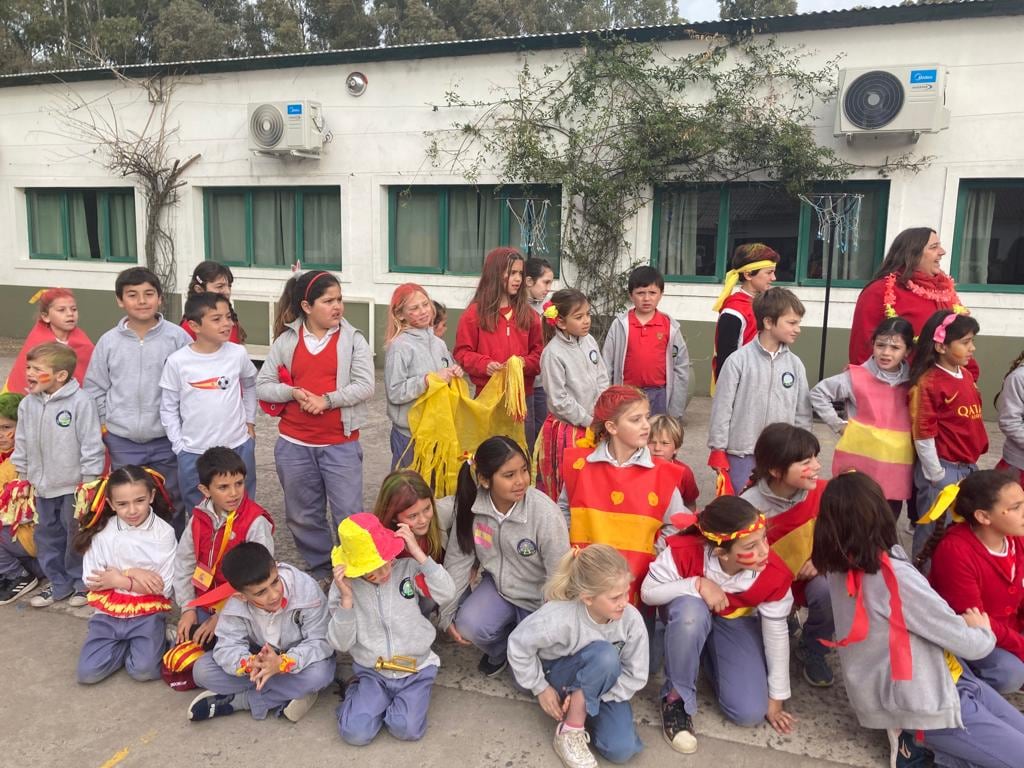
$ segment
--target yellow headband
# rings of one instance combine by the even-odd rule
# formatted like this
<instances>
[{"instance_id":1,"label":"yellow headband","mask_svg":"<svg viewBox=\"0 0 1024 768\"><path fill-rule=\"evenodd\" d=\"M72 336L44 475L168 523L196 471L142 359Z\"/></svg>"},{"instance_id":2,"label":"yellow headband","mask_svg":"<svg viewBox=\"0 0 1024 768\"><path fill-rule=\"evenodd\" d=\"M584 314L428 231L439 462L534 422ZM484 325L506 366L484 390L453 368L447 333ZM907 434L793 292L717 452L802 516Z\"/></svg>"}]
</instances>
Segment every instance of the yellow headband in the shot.
<instances>
[{"instance_id":1,"label":"yellow headband","mask_svg":"<svg viewBox=\"0 0 1024 768\"><path fill-rule=\"evenodd\" d=\"M721 308L725 301L732 293L739 279L740 274L756 271L762 269L776 266L776 262L765 258L764 260L756 261L728 271L725 276L722 290L718 298L713 306L713 310L717 312L721 310Z\"/></svg>"},{"instance_id":2,"label":"yellow headband","mask_svg":"<svg viewBox=\"0 0 1024 768\"><path fill-rule=\"evenodd\" d=\"M954 503L958 495L960 487L958 483L945 486L927 512L917 520L917 524L923 524L937 521ZM954 513L953 518L954 522L964 522L963 518Z\"/></svg>"},{"instance_id":3,"label":"yellow headband","mask_svg":"<svg viewBox=\"0 0 1024 768\"><path fill-rule=\"evenodd\" d=\"M764 514L759 514L756 520L750 525L745 528L729 533L720 533L708 531L700 528L701 534L708 540L718 545L728 542L753 533L766 527L766 518Z\"/></svg>"}]
</instances>

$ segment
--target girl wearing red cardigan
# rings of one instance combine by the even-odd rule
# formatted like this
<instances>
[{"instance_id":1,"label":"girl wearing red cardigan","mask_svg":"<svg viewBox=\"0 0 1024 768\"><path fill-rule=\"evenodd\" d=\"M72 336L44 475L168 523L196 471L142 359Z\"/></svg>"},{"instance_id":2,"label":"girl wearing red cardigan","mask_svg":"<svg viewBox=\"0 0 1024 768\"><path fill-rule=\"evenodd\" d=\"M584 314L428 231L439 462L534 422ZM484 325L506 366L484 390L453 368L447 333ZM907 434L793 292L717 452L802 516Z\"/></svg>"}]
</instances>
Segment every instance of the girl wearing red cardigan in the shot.
<instances>
[{"instance_id":1,"label":"girl wearing red cardigan","mask_svg":"<svg viewBox=\"0 0 1024 768\"><path fill-rule=\"evenodd\" d=\"M484 261L479 282L471 303L459 319L453 356L472 381L478 391L484 387L492 375L503 368L506 361L513 356L522 357L524 366L524 381L528 407L526 425L530 427L533 421L529 406L535 378L540 373L540 358L543 348L543 338L539 315L530 308L526 291L522 290L523 282L524 256L512 247L498 247L489 252ZM525 434L531 449L536 437L535 430L531 428Z\"/></svg>"},{"instance_id":2,"label":"girl wearing red cardigan","mask_svg":"<svg viewBox=\"0 0 1024 768\"><path fill-rule=\"evenodd\" d=\"M931 557L930 583L958 614L975 606L989 615L997 647L984 658L967 662L976 675L1003 694L1019 691L1024 685L1024 490L1012 475L996 470L981 470L961 481L955 503L955 512L964 522L936 531L919 559L919 565Z\"/></svg>"}]
</instances>

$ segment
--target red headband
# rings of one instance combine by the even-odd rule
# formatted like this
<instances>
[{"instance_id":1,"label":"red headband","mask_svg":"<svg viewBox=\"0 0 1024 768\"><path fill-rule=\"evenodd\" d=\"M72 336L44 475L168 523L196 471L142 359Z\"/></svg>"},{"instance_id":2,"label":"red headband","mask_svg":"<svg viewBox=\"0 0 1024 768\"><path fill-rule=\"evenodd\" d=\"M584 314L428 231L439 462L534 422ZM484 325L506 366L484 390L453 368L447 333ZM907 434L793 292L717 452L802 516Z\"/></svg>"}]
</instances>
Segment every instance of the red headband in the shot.
<instances>
[{"instance_id":1,"label":"red headband","mask_svg":"<svg viewBox=\"0 0 1024 768\"><path fill-rule=\"evenodd\" d=\"M331 273L324 271L316 273L315 277L312 277L308 283L304 292L303 301L308 302L308 298L310 290L314 283L321 277Z\"/></svg>"},{"instance_id":2,"label":"red headband","mask_svg":"<svg viewBox=\"0 0 1024 768\"><path fill-rule=\"evenodd\" d=\"M634 402L646 400L644 393L635 387L624 385L615 385L606 389L597 399L594 408L593 426L600 424L606 421L614 420L621 410L626 406Z\"/></svg>"}]
</instances>

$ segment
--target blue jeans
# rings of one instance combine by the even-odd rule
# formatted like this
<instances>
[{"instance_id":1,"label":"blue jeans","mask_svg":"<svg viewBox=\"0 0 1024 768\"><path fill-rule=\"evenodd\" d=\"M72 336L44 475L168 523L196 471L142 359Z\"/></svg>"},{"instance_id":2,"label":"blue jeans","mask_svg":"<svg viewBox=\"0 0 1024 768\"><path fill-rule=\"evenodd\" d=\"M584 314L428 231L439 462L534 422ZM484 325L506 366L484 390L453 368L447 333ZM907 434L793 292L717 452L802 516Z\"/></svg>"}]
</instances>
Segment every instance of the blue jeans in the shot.
<instances>
[{"instance_id":1,"label":"blue jeans","mask_svg":"<svg viewBox=\"0 0 1024 768\"><path fill-rule=\"evenodd\" d=\"M138 681L159 680L161 662L167 643L165 635L166 612L133 618L117 618L97 611L89 620L86 639L81 650L77 670L78 682L84 684L98 683L123 667L131 678Z\"/></svg>"},{"instance_id":2,"label":"blue jeans","mask_svg":"<svg viewBox=\"0 0 1024 768\"><path fill-rule=\"evenodd\" d=\"M394 738L405 741L420 740L426 732L428 710L434 681L437 674L437 666L426 667L413 674L396 678L387 677L372 669L353 663L353 672L358 680L346 689L344 702L338 707L338 726L340 735L346 743L356 746L368 745L384 726Z\"/></svg>"},{"instance_id":3,"label":"blue jeans","mask_svg":"<svg viewBox=\"0 0 1024 768\"><path fill-rule=\"evenodd\" d=\"M586 703L587 723L595 749L608 760L614 763L624 763L640 752L644 746L637 733L633 719L631 703L627 701L603 701L601 697L613 688L622 673L618 648L605 641L594 641L573 655L542 662L547 681L561 698L576 690L582 690Z\"/></svg>"},{"instance_id":4,"label":"blue jeans","mask_svg":"<svg viewBox=\"0 0 1024 768\"><path fill-rule=\"evenodd\" d=\"M200 455L183 451L177 455L177 461L181 496L188 516L194 508L200 504L203 499L203 494L198 490L199 478L196 465ZM233 449L242 459L246 467L245 487L250 499L256 500L256 490L255 439L251 438Z\"/></svg>"},{"instance_id":5,"label":"blue jeans","mask_svg":"<svg viewBox=\"0 0 1024 768\"><path fill-rule=\"evenodd\" d=\"M415 447L411 437L407 436L403 433L394 425L392 425L390 436L390 447L392 456L391 467L391 471L395 471L396 469L408 467L412 464Z\"/></svg>"},{"instance_id":6,"label":"blue jeans","mask_svg":"<svg viewBox=\"0 0 1024 768\"><path fill-rule=\"evenodd\" d=\"M918 519L927 513L943 488L947 485L957 483L978 469L977 464L966 464L950 462L940 459L940 463L944 471L944 478L937 484L933 484L925 478L919 462L915 463L913 473L916 496L916 515ZM935 529L935 522L914 526L912 549L912 557L916 558L926 544ZM947 523L949 512L945 512Z\"/></svg>"},{"instance_id":7,"label":"blue jeans","mask_svg":"<svg viewBox=\"0 0 1024 768\"><path fill-rule=\"evenodd\" d=\"M997 647L987 656L981 659L968 661L967 664L978 678L986 683L998 692L1002 694L1014 693L1020 691L1024 685L1024 662L1014 653Z\"/></svg>"},{"instance_id":8,"label":"blue jeans","mask_svg":"<svg viewBox=\"0 0 1024 768\"><path fill-rule=\"evenodd\" d=\"M644 387L643 390L648 399L651 415L667 414L667 387Z\"/></svg>"},{"instance_id":9,"label":"blue jeans","mask_svg":"<svg viewBox=\"0 0 1024 768\"><path fill-rule=\"evenodd\" d=\"M507 640L512 631L530 612L507 601L498 591L490 574L485 573L479 585L462 602L453 620L461 636L486 654L491 663L499 663L507 659Z\"/></svg>"},{"instance_id":10,"label":"blue jeans","mask_svg":"<svg viewBox=\"0 0 1024 768\"><path fill-rule=\"evenodd\" d=\"M322 690L332 683L336 668L334 657L316 661L304 666L301 670L275 675L268 679L261 690L257 691L253 682L246 675L238 676L226 671L217 664L212 653L207 653L196 661L193 667L193 677L197 686L225 696L246 692L252 717L257 720L263 720L271 710L278 710L292 701Z\"/></svg>"}]
</instances>

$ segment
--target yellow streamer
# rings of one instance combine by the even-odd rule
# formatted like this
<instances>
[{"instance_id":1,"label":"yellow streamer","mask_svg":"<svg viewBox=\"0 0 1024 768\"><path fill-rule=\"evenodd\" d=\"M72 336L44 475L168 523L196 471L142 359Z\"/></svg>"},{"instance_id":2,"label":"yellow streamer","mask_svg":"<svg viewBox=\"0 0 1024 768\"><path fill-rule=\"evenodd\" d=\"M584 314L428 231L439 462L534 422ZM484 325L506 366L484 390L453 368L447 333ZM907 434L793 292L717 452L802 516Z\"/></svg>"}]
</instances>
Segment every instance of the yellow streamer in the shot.
<instances>
[{"instance_id":1,"label":"yellow streamer","mask_svg":"<svg viewBox=\"0 0 1024 768\"><path fill-rule=\"evenodd\" d=\"M447 383L432 374L428 378L428 389L411 405L409 420L414 446L411 468L422 476L438 497L454 494L461 465L485 439L497 435L506 435L516 441L529 457L524 431L525 409L525 390L521 358L512 357L506 364L504 371L494 375L474 399L470 397L467 382L457 377Z\"/></svg>"},{"instance_id":2,"label":"yellow streamer","mask_svg":"<svg viewBox=\"0 0 1024 768\"><path fill-rule=\"evenodd\" d=\"M928 511L921 517L917 521L918 525L937 521L953 504L958 496L959 488L959 484L951 484L944 487ZM963 518L958 515L954 514L953 517L954 522L963 522Z\"/></svg>"}]
</instances>

